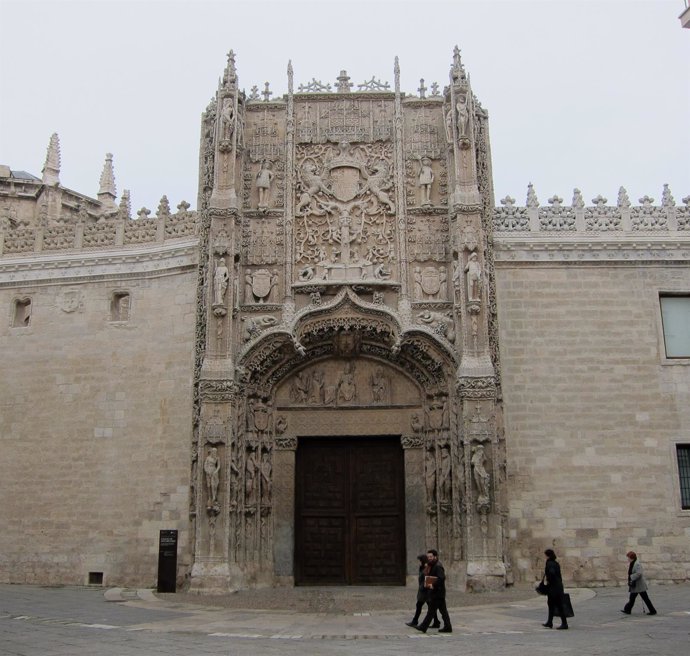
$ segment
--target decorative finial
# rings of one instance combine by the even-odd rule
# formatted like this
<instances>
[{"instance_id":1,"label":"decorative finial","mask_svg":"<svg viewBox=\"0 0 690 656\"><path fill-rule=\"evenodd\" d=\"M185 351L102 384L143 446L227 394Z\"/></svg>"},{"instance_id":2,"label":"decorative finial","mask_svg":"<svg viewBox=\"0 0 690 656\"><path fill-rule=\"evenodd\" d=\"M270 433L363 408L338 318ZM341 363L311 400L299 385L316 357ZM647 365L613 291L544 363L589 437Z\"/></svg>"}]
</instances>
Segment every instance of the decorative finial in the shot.
<instances>
[{"instance_id":1,"label":"decorative finial","mask_svg":"<svg viewBox=\"0 0 690 656\"><path fill-rule=\"evenodd\" d=\"M160 200L157 210L157 217L167 217L171 214L169 201L166 195L163 195Z\"/></svg>"},{"instance_id":2,"label":"decorative finial","mask_svg":"<svg viewBox=\"0 0 690 656\"><path fill-rule=\"evenodd\" d=\"M272 94L269 87L270 86L268 81L265 82L264 90L262 93L263 99L264 97L264 102L269 102L270 98Z\"/></svg>"},{"instance_id":3,"label":"decorative finial","mask_svg":"<svg viewBox=\"0 0 690 656\"><path fill-rule=\"evenodd\" d=\"M235 60L235 52L231 49L227 55L227 62L222 81L222 86L228 88L235 88L237 80Z\"/></svg>"},{"instance_id":4,"label":"decorative finial","mask_svg":"<svg viewBox=\"0 0 690 656\"><path fill-rule=\"evenodd\" d=\"M50 139L43 171L43 175L42 180L45 185L59 185L60 161L59 138L57 133L53 133Z\"/></svg>"},{"instance_id":5,"label":"decorative finial","mask_svg":"<svg viewBox=\"0 0 690 656\"><path fill-rule=\"evenodd\" d=\"M465 70L461 60L460 49L456 44L453 51L453 61L451 69L451 79L456 82L459 81L467 81Z\"/></svg>"},{"instance_id":6,"label":"decorative finial","mask_svg":"<svg viewBox=\"0 0 690 656\"><path fill-rule=\"evenodd\" d=\"M131 219L131 212L130 191L124 188L120 201L119 206L119 210L120 218L125 219Z\"/></svg>"},{"instance_id":7,"label":"decorative finial","mask_svg":"<svg viewBox=\"0 0 690 656\"><path fill-rule=\"evenodd\" d=\"M398 96L400 93L400 71L399 58L396 54L394 61L394 80L395 92Z\"/></svg>"},{"instance_id":8,"label":"decorative finial","mask_svg":"<svg viewBox=\"0 0 690 656\"><path fill-rule=\"evenodd\" d=\"M579 209L583 208L585 204L581 191L576 187L573 192L572 207Z\"/></svg>"},{"instance_id":9,"label":"decorative finial","mask_svg":"<svg viewBox=\"0 0 690 656\"><path fill-rule=\"evenodd\" d=\"M291 94L293 93L293 89L294 75L293 68L291 60L289 60L287 69L288 81L288 93Z\"/></svg>"},{"instance_id":10,"label":"decorative finial","mask_svg":"<svg viewBox=\"0 0 690 656\"><path fill-rule=\"evenodd\" d=\"M255 101L256 100L260 100L259 90L257 85L253 85L251 88L250 93L249 100Z\"/></svg>"},{"instance_id":11,"label":"decorative finial","mask_svg":"<svg viewBox=\"0 0 690 656\"><path fill-rule=\"evenodd\" d=\"M350 78L345 70L341 70L339 75L337 79L337 83L336 88L338 93L349 93L353 85L350 81Z\"/></svg>"},{"instance_id":12,"label":"decorative finial","mask_svg":"<svg viewBox=\"0 0 690 656\"><path fill-rule=\"evenodd\" d=\"M672 195L668 184L663 184L662 201L662 207L671 207L675 206L675 201Z\"/></svg>"},{"instance_id":13,"label":"decorative finial","mask_svg":"<svg viewBox=\"0 0 690 656\"><path fill-rule=\"evenodd\" d=\"M622 186L621 186L618 193L617 206L623 208L629 208L631 205L626 189Z\"/></svg>"},{"instance_id":14,"label":"decorative finial","mask_svg":"<svg viewBox=\"0 0 690 656\"><path fill-rule=\"evenodd\" d=\"M527 195L526 206L531 208L535 208L539 206L539 203L532 183L530 182L528 185L528 190Z\"/></svg>"},{"instance_id":15,"label":"decorative finial","mask_svg":"<svg viewBox=\"0 0 690 656\"><path fill-rule=\"evenodd\" d=\"M100 179L100 186L98 194L98 199L101 203L104 210L118 209L115 203L116 192L112 153L107 153L103 170Z\"/></svg>"},{"instance_id":16,"label":"decorative finial","mask_svg":"<svg viewBox=\"0 0 690 656\"><path fill-rule=\"evenodd\" d=\"M425 93L427 89L424 84L424 78L420 78L420 85L418 89L420 99L425 99Z\"/></svg>"}]
</instances>

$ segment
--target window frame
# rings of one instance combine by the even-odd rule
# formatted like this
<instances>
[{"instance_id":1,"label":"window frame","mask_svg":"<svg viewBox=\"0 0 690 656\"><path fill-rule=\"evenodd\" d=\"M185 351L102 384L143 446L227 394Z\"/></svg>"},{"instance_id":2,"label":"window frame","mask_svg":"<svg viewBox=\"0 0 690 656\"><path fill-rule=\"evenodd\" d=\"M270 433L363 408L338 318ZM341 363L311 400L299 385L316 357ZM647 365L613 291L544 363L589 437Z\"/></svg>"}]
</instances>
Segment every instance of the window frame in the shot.
<instances>
[{"instance_id":1,"label":"window frame","mask_svg":"<svg viewBox=\"0 0 690 656\"><path fill-rule=\"evenodd\" d=\"M668 356L666 346L666 336L664 330L664 325L662 305L662 298L669 297L682 297L690 300L690 290L686 287L682 289L661 289L657 290L657 322L658 330L659 352L660 362L664 365L677 365L686 366L690 365L690 355L686 356Z\"/></svg>"}]
</instances>

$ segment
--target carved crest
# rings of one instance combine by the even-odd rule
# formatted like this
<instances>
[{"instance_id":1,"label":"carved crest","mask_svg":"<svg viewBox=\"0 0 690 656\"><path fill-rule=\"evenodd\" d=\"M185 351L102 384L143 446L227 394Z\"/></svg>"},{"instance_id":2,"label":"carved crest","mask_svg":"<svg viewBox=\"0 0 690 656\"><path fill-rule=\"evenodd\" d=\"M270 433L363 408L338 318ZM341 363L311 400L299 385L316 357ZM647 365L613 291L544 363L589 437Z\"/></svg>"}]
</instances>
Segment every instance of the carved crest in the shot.
<instances>
[{"instance_id":1,"label":"carved crest","mask_svg":"<svg viewBox=\"0 0 690 656\"><path fill-rule=\"evenodd\" d=\"M422 271L421 286L424 293L430 296L436 295L440 289L440 274L438 269L434 267L427 267Z\"/></svg>"},{"instance_id":2,"label":"carved crest","mask_svg":"<svg viewBox=\"0 0 690 656\"><path fill-rule=\"evenodd\" d=\"M271 275L269 271L265 269L259 269L254 272L252 276L252 292L257 298L262 299L268 296L271 290Z\"/></svg>"},{"instance_id":3,"label":"carved crest","mask_svg":"<svg viewBox=\"0 0 690 656\"><path fill-rule=\"evenodd\" d=\"M331 169L330 174L331 190L336 198L341 201L346 202L355 198L360 191L360 172L358 168L350 166L338 166Z\"/></svg>"}]
</instances>

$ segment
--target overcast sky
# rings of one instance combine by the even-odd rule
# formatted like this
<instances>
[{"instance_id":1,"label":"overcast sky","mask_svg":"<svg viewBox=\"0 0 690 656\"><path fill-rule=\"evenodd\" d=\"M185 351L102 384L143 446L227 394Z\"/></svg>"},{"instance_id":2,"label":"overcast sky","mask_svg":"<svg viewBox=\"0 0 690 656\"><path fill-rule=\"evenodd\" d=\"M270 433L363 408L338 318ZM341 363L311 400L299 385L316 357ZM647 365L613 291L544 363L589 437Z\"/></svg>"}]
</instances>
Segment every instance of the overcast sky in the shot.
<instances>
[{"instance_id":1,"label":"overcast sky","mask_svg":"<svg viewBox=\"0 0 690 656\"><path fill-rule=\"evenodd\" d=\"M542 205L555 193L570 203L574 186L582 189L586 203L599 193L615 203L619 185L626 187L634 204L645 193L659 201L663 183L669 183L677 203L690 192L690 31L679 26L684 0L508 0L399 2L391 0L321 0L317 2L121 0L64 1L0 0L0 163L40 176L51 133L58 132L61 145L61 182L65 186L95 197L106 151L114 154L117 193L130 188L134 212L143 205L155 210L164 193L174 207L184 198L196 208L200 117L214 93L231 47L235 51L240 88L247 90L268 80L276 96L287 92L287 60L293 61L296 86L314 79L333 84L341 69L346 69L356 84L375 77L393 83L394 56L400 57L402 91L416 95L420 78L446 85L454 45L458 44L475 93L489 113L496 201L508 194L524 205L528 181L533 183Z\"/></svg>"}]
</instances>

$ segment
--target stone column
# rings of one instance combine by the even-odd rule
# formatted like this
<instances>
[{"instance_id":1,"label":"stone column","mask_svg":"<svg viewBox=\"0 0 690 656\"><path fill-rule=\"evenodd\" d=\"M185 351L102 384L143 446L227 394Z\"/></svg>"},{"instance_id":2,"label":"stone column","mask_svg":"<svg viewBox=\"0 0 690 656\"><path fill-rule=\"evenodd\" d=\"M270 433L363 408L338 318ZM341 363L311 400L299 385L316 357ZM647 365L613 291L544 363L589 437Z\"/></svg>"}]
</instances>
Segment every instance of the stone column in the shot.
<instances>
[{"instance_id":1,"label":"stone column","mask_svg":"<svg viewBox=\"0 0 690 656\"><path fill-rule=\"evenodd\" d=\"M404 452L405 500L406 552L406 585L415 588L418 584L418 563L416 556L427 549L426 538L425 521L420 521L426 517L424 475L424 460L423 437L421 433L402 436L401 441Z\"/></svg>"}]
</instances>

